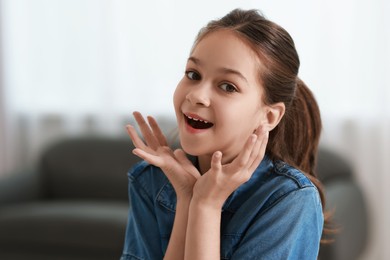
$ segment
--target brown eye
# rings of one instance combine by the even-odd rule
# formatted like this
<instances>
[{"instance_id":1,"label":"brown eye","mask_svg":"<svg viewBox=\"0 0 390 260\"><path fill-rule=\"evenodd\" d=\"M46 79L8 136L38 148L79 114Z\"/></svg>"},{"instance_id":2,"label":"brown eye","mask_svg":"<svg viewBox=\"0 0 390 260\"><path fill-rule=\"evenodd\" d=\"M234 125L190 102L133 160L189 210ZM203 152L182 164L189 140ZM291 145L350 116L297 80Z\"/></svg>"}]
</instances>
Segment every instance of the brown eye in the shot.
<instances>
[{"instance_id":1,"label":"brown eye","mask_svg":"<svg viewBox=\"0 0 390 260\"><path fill-rule=\"evenodd\" d=\"M237 92L237 90L235 86L231 84L227 83L224 83L219 86L223 91L231 93L236 92Z\"/></svg>"},{"instance_id":2,"label":"brown eye","mask_svg":"<svg viewBox=\"0 0 390 260\"><path fill-rule=\"evenodd\" d=\"M188 79L189 78L191 80L200 80L201 78L199 74L193 71L186 71L185 73Z\"/></svg>"}]
</instances>

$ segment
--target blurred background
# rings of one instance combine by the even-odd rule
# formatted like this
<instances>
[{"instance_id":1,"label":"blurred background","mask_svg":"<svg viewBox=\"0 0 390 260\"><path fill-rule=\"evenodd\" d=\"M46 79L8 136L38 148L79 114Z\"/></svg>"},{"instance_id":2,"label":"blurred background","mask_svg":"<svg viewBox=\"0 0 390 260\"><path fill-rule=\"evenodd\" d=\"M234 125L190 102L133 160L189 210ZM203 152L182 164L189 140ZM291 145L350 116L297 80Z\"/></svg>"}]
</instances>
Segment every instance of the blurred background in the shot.
<instances>
[{"instance_id":1,"label":"blurred background","mask_svg":"<svg viewBox=\"0 0 390 260\"><path fill-rule=\"evenodd\" d=\"M48 144L60 138L84 134L125 135L124 125L131 121L131 112L136 110L162 118L173 118L172 93L183 74L186 59L198 30L210 20L222 16L235 7L260 9L270 19L284 27L294 38L301 60L300 76L315 93L321 109L324 123L321 144L338 152L351 164L368 203L370 215L370 240L362 259L386 259L390 254L388 244L390 240L390 204L386 202L390 195L390 80L390 2L383 0L342 0L314 1L306 0L284 1L237 1L229 0L205 1L182 1L174 0L156 1L94 0L0 0L0 178L24 168L33 166L42 149Z\"/></svg>"}]
</instances>

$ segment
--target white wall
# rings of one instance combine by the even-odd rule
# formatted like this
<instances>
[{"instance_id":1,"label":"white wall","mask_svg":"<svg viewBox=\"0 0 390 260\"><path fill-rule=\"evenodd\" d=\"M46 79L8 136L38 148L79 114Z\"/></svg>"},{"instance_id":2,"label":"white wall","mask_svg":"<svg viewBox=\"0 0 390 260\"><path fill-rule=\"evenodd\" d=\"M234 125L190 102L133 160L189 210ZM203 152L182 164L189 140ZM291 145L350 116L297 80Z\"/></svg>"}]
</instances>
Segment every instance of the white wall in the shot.
<instances>
[{"instance_id":1,"label":"white wall","mask_svg":"<svg viewBox=\"0 0 390 260\"><path fill-rule=\"evenodd\" d=\"M0 147L1 147L3 144L5 148L6 136L6 118L5 107L6 109L5 102L3 80L2 70L1 53L0 55ZM6 156L6 152L4 148L2 149L0 148L0 175L8 170ZM2 40L1 29L0 31L0 50L1 48L1 38Z\"/></svg>"}]
</instances>

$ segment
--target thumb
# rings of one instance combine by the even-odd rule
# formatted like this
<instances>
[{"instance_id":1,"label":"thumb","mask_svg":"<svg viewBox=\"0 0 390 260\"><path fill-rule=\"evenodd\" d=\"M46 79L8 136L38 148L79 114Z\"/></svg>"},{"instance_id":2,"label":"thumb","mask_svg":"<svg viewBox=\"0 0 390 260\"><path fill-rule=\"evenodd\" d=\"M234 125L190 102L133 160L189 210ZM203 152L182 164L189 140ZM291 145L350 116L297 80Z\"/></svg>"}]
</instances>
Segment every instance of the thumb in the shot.
<instances>
[{"instance_id":1,"label":"thumb","mask_svg":"<svg viewBox=\"0 0 390 260\"><path fill-rule=\"evenodd\" d=\"M220 171L222 168L222 163L221 165L222 157L222 152L218 151L214 152L214 153L212 157L211 164L211 168L216 171Z\"/></svg>"}]
</instances>

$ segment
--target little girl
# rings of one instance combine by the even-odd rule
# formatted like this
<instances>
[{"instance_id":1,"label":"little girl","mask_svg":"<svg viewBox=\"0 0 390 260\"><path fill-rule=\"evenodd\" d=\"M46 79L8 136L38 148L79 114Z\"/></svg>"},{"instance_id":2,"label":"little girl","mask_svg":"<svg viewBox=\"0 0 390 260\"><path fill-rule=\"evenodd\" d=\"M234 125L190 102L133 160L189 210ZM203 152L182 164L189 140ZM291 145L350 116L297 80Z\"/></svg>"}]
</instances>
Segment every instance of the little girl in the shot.
<instances>
[{"instance_id":1,"label":"little girl","mask_svg":"<svg viewBox=\"0 0 390 260\"><path fill-rule=\"evenodd\" d=\"M266 19L256 11L235 9L220 20L212 21L200 31L188 58L185 72L174 93L174 104L179 133L181 149L172 151L153 117L148 117L146 122L140 113L135 112L134 116L143 136L143 141L132 126L126 126L135 148L132 152L144 160L129 172L129 193L130 207L122 260L131 259L316 259L324 223L323 209L324 205L323 192L315 173L316 156L321 127L320 113L312 93L298 77L299 59L292 38L283 28Z\"/></svg>"}]
</instances>

